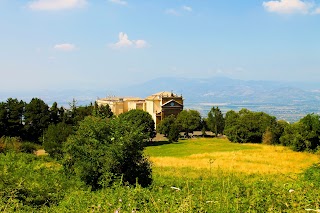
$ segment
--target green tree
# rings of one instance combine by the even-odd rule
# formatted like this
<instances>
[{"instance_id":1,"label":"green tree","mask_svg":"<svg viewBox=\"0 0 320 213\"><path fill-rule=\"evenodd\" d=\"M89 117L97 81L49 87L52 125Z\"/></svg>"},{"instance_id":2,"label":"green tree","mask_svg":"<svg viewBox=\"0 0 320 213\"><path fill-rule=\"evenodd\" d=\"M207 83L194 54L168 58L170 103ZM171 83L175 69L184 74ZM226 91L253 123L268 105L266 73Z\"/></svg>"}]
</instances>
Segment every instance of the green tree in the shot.
<instances>
[{"instance_id":1,"label":"green tree","mask_svg":"<svg viewBox=\"0 0 320 213\"><path fill-rule=\"evenodd\" d=\"M89 116L79 123L79 127L75 134L70 136L64 146L65 157L64 164L66 171L77 176L94 190L100 188L114 180L122 177L124 181L133 184L137 181L143 186L148 186L151 182L151 164L143 154L144 144L146 136L143 132L143 128L132 125L123 120L119 119L110 120L106 122L106 120L98 117Z\"/></svg>"},{"instance_id":2,"label":"green tree","mask_svg":"<svg viewBox=\"0 0 320 213\"><path fill-rule=\"evenodd\" d=\"M48 105L42 100L37 98L34 98L26 105L25 110L25 126L26 138L31 141L40 143L43 141L38 139L42 137L45 130L48 126L50 122L50 114Z\"/></svg>"},{"instance_id":3,"label":"green tree","mask_svg":"<svg viewBox=\"0 0 320 213\"><path fill-rule=\"evenodd\" d=\"M154 138L156 134L155 128L155 124L153 120L151 115L149 113L139 109L136 109L123 113L119 115L119 119L128 123L129 125L141 128L143 133L144 134L150 139Z\"/></svg>"},{"instance_id":4,"label":"green tree","mask_svg":"<svg viewBox=\"0 0 320 213\"><path fill-rule=\"evenodd\" d=\"M108 104L106 105L100 105L100 106L95 102L93 111L93 115L96 116L103 118L111 118L113 115L113 113L109 105Z\"/></svg>"},{"instance_id":5,"label":"green tree","mask_svg":"<svg viewBox=\"0 0 320 213\"><path fill-rule=\"evenodd\" d=\"M199 112L195 110L183 110L178 114L176 122L180 130L180 131L184 131L186 136L187 136L194 131L198 129L201 125L201 117Z\"/></svg>"},{"instance_id":6,"label":"green tree","mask_svg":"<svg viewBox=\"0 0 320 213\"><path fill-rule=\"evenodd\" d=\"M10 136L14 137L16 136L21 137L23 134L23 117L25 104L23 101L19 101L16 99L9 98L6 103L7 115L7 135Z\"/></svg>"},{"instance_id":7,"label":"green tree","mask_svg":"<svg viewBox=\"0 0 320 213\"><path fill-rule=\"evenodd\" d=\"M1 102L0 105L0 137L1 137L8 134L7 129L8 124L7 113L6 104L3 102Z\"/></svg>"},{"instance_id":8,"label":"green tree","mask_svg":"<svg viewBox=\"0 0 320 213\"><path fill-rule=\"evenodd\" d=\"M215 136L218 136L218 134L223 134L223 130L224 130L225 123L223 115L221 111L218 107L212 107L209 113L208 112L207 125L212 132L215 133Z\"/></svg>"},{"instance_id":9,"label":"green tree","mask_svg":"<svg viewBox=\"0 0 320 213\"><path fill-rule=\"evenodd\" d=\"M159 132L159 133L164 135L166 138L169 134L170 130L175 123L176 119L177 118L173 115L171 115L166 117L159 123L159 125L157 127L157 132Z\"/></svg>"},{"instance_id":10,"label":"green tree","mask_svg":"<svg viewBox=\"0 0 320 213\"><path fill-rule=\"evenodd\" d=\"M73 131L73 127L62 122L61 122L57 124L52 124L48 126L47 130L44 133L44 139L43 146L46 152L52 157L56 159L62 159L63 155L62 147L64 142L66 142L66 141L68 137Z\"/></svg>"},{"instance_id":11,"label":"green tree","mask_svg":"<svg viewBox=\"0 0 320 213\"><path fill-rule=\"evenodd\" d=\"M308 114L298 122L286 126L282 135L280 139L281 144L287 146L291 147L294 151L314 150L317 149L320 145L320 137L319 139L320 131L320 116L318 115L312 114Z\"/></svg>"},{"instance_id":12,"label":"green tree","mask_svg":"<svg viewBox=\"0 0 320 213\"><path fill-rule=\"evenodd\" d=\"M50 124L56 124L62 121L61 119L60 112L60 108L59 110L57 102L54 102L52 105L51 109L50 107Z\"/></svg>"},{"instance_id":13,"label":"green tree","mask_svg":"<svg viewBox=\"0 0 320 213\"><path fill-rule=\"evenodd\" d=\"M233 111L229 111L226 115L225 126L225 134L231 142L248 143L248 142L257 143L261 143L263 135L269 127L271 130L276 124L276 118L265 113L261 112L253 112L246 109L242 109L237 113Z\"/></svg>"}]
</instances>

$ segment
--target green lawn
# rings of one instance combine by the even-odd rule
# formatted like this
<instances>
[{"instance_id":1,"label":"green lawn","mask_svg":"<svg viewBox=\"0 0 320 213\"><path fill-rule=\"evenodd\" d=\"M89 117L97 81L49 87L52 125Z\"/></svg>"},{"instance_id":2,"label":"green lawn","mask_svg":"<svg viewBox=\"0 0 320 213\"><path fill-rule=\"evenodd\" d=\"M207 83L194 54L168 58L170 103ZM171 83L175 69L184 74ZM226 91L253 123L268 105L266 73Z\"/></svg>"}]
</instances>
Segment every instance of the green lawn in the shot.
<instances>
[{"instance_id":1,"label":"green lawn","mask_svg":"<svg viewBox=\"0 0 320 213\"><path fill-rule=\"evenodd\" d=\"M229 142L227 139L211 138L212 139L204 138L195 138L197 139L183 140L178 141L180 142L173 143L153 142L153 144L147 147L145 151L146 154L153 157L185 157L194 154L208 153L215 152L231 152L243 150L260 149L258 146L253 145L234 143Z\"/></svg>"}]
</instances>

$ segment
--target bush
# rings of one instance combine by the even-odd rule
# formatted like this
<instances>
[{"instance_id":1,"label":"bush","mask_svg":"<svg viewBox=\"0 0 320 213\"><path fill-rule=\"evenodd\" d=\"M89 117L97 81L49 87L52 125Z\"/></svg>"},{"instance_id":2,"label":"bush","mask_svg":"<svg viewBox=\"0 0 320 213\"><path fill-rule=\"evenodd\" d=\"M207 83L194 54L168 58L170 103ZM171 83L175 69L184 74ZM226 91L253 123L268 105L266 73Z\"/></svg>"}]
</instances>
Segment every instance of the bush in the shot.
<instances>
[{"instance_id":1,"label":"bush","mask_svg":"<svg viewBox=\"0 0 320 213\"><path fill-rule=\"evenodd\" d=\"M305 180L313 184L314 186L319 187L320 187L320 164L318 163L313 165L304 172L303 175Z\"/></svg>"},{"instance_id":2,"label":"bush","mask_svg":"<svg viewBox=\"0 0 320 213\"><path fill-rule=\"evenodd\" d=\"M18 137L10 137L2 136L0 139L0 153L5 153L9 151L19 152L21 148L21 139Z\"/></svg>"},{"instance_id":3,"label":"bush","mask_svg":"<svg viewBox=\"0 0 320 213\"><path fill-rule=\"evenodd\" d=\"M49 206L58 204L58 203L67 193L72 188L78 188L78 183L67 179L64 174L61 166L57 163L46 161L45 158L40 158L34 155L23 153L8 152L5 154L0 154L0 186L1 190L0 195L0 199L8 205L8 206L14 203L21 203L28 206L39 207L45 205ZM0 207L0 212L5 210Z\"/></svg>"},{"instance_id":4,"label":"bush","mask_svg":"<svg viewBox=\"0 0 320 213\"><path fill-rule=\"evenodd\" d=\"M33 153L37 150L37 145L33 144L35 143L27 142L23 142L20 147L20 151L26 153L32 154Z\"/></svg>"},{"instance_id":5,"label":"bush","mask_svg":"<svg viewBox=\"0 0 320 213\"><path fill-rule=\"evenodd\" d=\"M152 182L151 173L151 165L147 158L143 155L144 143L149 136L144 133L142 128L132 125L128 125L128 123L120 119L116 119L106 122L106 120L96 117L89 116L80 122L78 130L74 134L70 136L65 144L64 149L65 154L64 161L64 167L69 174L74 174L95 190L107 185L114 180L121 178L130 184L134 184L137 182L143 186L147 186Z\"/></svg>"},{"instance_id":6,"label":"bush","mask_svg":"<svg viewBox=\"0 0 320 213\"><path fill-rule=\"evenodd\" d=\"M44 135L44 141L43 146L46 152L52 157L56 159L62 159L63 155L62 146L62 144L66 142L67 138L73 131L73 127L64 123L59 123L57 124L51 124L45 132Z\"/></svg>"}]
</instances>

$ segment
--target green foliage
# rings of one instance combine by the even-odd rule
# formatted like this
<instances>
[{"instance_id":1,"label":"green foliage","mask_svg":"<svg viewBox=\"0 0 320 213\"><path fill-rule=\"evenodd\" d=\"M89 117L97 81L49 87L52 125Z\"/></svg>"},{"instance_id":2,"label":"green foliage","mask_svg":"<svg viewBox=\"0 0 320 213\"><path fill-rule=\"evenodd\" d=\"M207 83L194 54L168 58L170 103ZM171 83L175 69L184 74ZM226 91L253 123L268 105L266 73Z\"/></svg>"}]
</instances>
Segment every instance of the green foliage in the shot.
<instances>
[{"instance_id":1,"label":"green foliage","mask_svg":"<svg viewBox=\"0 0 320 213\"><path fill-rule=\"evenodd\" d=\"M79 185L70 180L65 177L61 169L58 165L41 158L29 154L9 152L5 154L0 154L0 186L1 190L0 194L0 198L3 203L0 206L0 211L6 211L6 207L13 205L20 205L22 204L28 206L39 207L45 205L49 206L56 205L68 193L69 189Z\"/></svg>"},{"instance_id":2,"label":"green foliage","mask_svg":"<svg viewBox=\"0 0 320 213\"><path fill-rule=\"evenodd\" d=\"M49 125L48 129L44 132L44 139L43 146L46 152L52 157L56 159L62 159L63 155L62 147L63 143L67 141L68 136L73 132L73 127L64 123L59 123L57 124L53 124Z\"/></svg>"},{"instance_id":3,"label":"green foliage","mask_svg":"<svg viewBox=\"0 0 320 213\"><path fill-rule=\"evenodd\" d=\"M303 177L305 180L309 182L314 186L319 188L320 186L320 164L318 163L319 164L315 164L310 167L303 173Z\"/></svg>"},{"instance_id":4,"label":"green foliage","mask_svg":"<svg viewBox=\"0 0 320 213\"><path fill-rule=\"evenodd\" d=\"M157 128L157 131L162 134L164 134L164 136L168 138L169 142L177 142L180 136L180 129L177 123L176 118L174 115L170 115L170 116L164 118L159 124Z\"/></svg>"},{"instance_id":5,"label":"green foliage","mask_svg":"<svg viewBox=\"0 0 320 213\"><path fill-rule=\"evenodd\" d=\"M18 137L12 137L2 136L0 139L0 153L6 153L11 151L16 152L20 152L21 148L21 139Z\"/></svg>"},{"instance_id":6,"label":"green foliage","mask_svg":"<svg viewBox=\"0 0 320 213\"><path fill-rule=\"evenodd\" d=\"M214 133L216 137L219 134L223 134L225 123L225 119L224 121L223 115L221 111L218 107L212 107L209 113L208 112L207 124L208 128Z\"/></svg>"},{"instance_id":7,"label":"green foliage","mask_svg":"<svg viewBox=\"0 0 320 213\"><path fill-rule=\"evenodd\" d=\"M98 106L97 102L95 102L93 112L93 116L95 116L103 118L111 118L113 115L113 113L109 105L108 104L106 105L102 105Z\"/></svg>"},{"instance_id":8,"label":"green foliage","mask_svg":"<svg viewBox=\"0 0 320 213\"><path fill-rule=\"evenodd\" d=\"M22 142L20 147L20 151L26 153L33 154L36 150L37 152L37 145L31 142Z\"/></svg>"},{"instance_id":9,"label":"green foliage","mask_svg":"<svg viewBox=\"0 0 320 213\"><path fill-rule=\"evenodd\" d=\"M180 135L180 130L177 124L175 122L172 126L171 124L170 130L168 136L169 143L170 142L178 142Z\"/></svg>"},{"instance_id":10,"label":"green foliage","mask_svg":"<svg viewBox=\"0 0 320 213\"><path fill-rule=\"evenodd\" d=\"M263 135L269 127L271 130L276 124L276 118L262 112L252 112L246 109L242 109L239 113L232 111L228 111L226 115L225 135L227 135L228 139L233 142L246 143L250 142L255 143L261 143Z\"/></svg>"},{"instance_id":11,"label":"green foliage","mask_svg":"<svg viewBox=\"0 0 320 213\"><path fill-rule=\"evenodd\" d=\"M318 115L310 114L302 118L299 122L286 126L285 128L282 136L280 139L281 144L287 146L291 147L294 151L315 150L317 149L317 148L320 144L320 137L319 139L320 131L320 116Z\"/></svg>"},{"instance_id":12,"label":"green foliage","mask_svg":"<svg viewBox=\"0 0 320 213\"><path fill-rule=\"evenodd\" d=\"M24 109L24 105L26 104L22 101L18 101L17 99L9 98L6 103L2 102L0 104L0 137L5 135L7 136L18 137L22 137L23 135L23 127L22 120Z\"/></svg>"},{"instance_id":13,"label":"green foliage","mask_svg":"<svg viewBox=\"0 0 320 213\"><path fill-rule=\"evenodd\" d=\"M142 133L149 137L150 139L154 138L156 134L155 129L155 124L153 120L151 115L147 112L139 109L135 109L127 112L123 113L119 115L119 119L127 123L134 128L140 128L142 129Z\"/></svg>"},{"instance_id":14,"label":"green foliage","mask_svg":"<svg viewBox=\"0 0 320 213\"><path fill-rule=\"evenodd\" d=\"M151 183L151 167L149 161L143 156L144 143L146 136L143 131L145 127L139 127L128 123L120 119L115 119L108 122L101 118L90 116L81 121L78 129L75 134L70 136L65 144L64 149L65 154L64 167L69 173L77 176L94 190L107 185L115 179L121 178L126 182L133 184L138 180L141 185L146 186Z\"/></svg>"},{"instance_id":15,"label":"green foliage","mask_svg":"<svg viewBox=\"0 0 320 213\"><path fill-rule=\"evenodd\" d=\"M26 136L25 134L26 139L31 141L36 142L41 144L42 141L40 137L42 137L45 129L48 127L50 120L49 106L42 100L37 98L34 98L26 105L25 110L25 115L24 113L25 121L25 128Z\"/></svg>"},{"instance_id":16,"label":"green foliage","mask_svg":"<svg viewBox=\"0 0 320 213\"><path fill-rule=\"evenodd\" d=\"M201 117L199 112L195 110L183 110L178 114L176 122L178 127L179 127L180 131L184 131L187 136L188 136L188 133L190 133L198 129L201 125Z\"/></svg>"},{"instance_id":17,"label":"green foliage","mask_svg":"<svg viewBox=\"0 0 320 213\"><path fill-rule=\"evenodd\" d=\"M177 118L173 115L171 115L166 117L158 124L157 128L157 132L161 133L159 134L164 134L165 137L168 137L170 130L175 123L176 119Z\"/></svg>"}]
</instances>

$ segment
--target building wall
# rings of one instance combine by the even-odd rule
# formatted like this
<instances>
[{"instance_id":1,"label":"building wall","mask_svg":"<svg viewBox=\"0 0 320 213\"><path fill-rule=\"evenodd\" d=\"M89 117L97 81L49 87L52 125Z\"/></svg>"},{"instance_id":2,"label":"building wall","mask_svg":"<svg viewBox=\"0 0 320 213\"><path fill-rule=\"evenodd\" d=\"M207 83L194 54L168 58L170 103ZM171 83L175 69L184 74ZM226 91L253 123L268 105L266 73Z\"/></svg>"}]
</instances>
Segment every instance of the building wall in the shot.
<instances>
[{"instance_id":1,"label":"building wall","mask_svg":"<svg viewBox=\"0 0 320 213\"><path fill-rule=\"evenodd\" d=\"M153 120L154 120L156 125L158 125L162 119L172 114L177 116L183 109L183 100L182 96L177 96L170 92L161 92L150 96L145 99L135 98L117 98L115 97L97 100L98 105L104 105L108 104L115 116L133 109L139 109L143 110L147 112L151 115ZM168 103L173 100L181 105L169 106L163 104Z\"/></svg>"}]
</instances>

